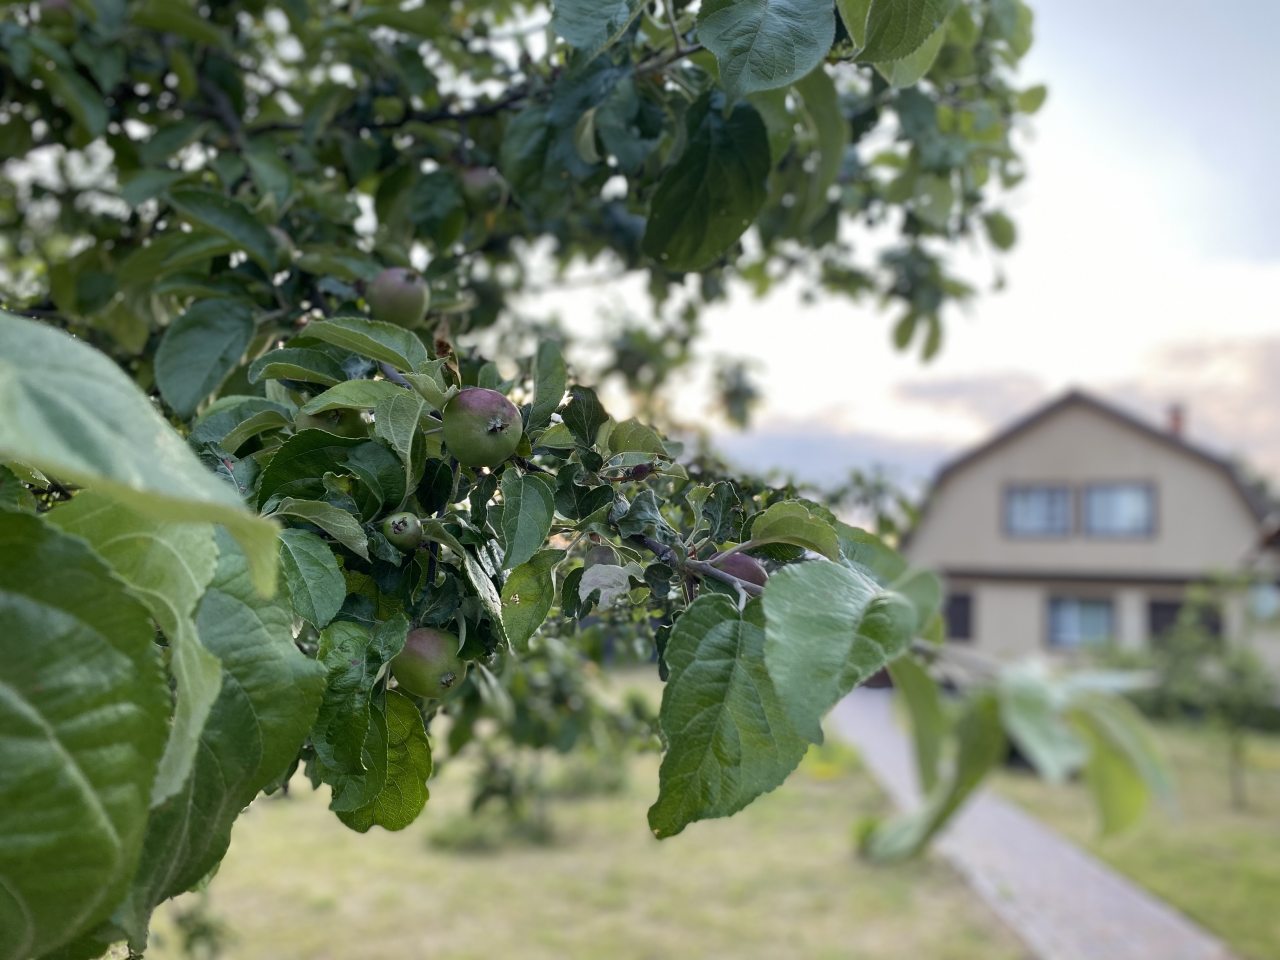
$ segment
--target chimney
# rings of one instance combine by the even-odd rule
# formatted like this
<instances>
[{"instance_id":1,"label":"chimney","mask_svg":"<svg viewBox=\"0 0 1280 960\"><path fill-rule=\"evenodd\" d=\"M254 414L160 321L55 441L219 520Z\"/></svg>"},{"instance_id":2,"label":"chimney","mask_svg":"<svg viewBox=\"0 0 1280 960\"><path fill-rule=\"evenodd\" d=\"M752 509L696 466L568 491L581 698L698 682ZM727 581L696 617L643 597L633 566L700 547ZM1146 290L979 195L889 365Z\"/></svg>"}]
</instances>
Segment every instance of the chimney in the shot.
<instances>
[{"instance_id":1,"label":"chimney","mask_svg":"<svg viewBox=\"0 0 1280 960\"><path fill-rule=\"evenodd\" d=\"M1182 439L1184 435L1186 417L1184 405L1176 402L1169 405L1167 409L1167 431L1174 439Z\"/></svg>"}]
</instances>

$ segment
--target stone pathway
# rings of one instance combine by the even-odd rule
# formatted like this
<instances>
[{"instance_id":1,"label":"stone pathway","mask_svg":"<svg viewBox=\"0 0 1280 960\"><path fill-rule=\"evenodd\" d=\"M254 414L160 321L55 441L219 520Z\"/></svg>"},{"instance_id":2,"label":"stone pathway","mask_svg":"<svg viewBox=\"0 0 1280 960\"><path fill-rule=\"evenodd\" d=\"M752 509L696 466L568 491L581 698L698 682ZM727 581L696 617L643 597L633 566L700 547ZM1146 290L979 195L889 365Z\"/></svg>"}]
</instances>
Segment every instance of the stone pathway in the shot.
<instances>
[{"instance_id":1,"label":"stone pathway","mask_svg":"<svg viewBox=\"0 0 1280 960\"><path fill-rule=\"evenodd\" d=\"M1146 892L1013 805L985 791L974 797L943 835L938 848L1040 960L1233 960L1225 945L1159 899ZM867 766L900 808L911 809L920 803L910 744L894 720L890 690L860 689L838 705L832 715L835 731L858 748Z\"/></svg>"}]
</instances>

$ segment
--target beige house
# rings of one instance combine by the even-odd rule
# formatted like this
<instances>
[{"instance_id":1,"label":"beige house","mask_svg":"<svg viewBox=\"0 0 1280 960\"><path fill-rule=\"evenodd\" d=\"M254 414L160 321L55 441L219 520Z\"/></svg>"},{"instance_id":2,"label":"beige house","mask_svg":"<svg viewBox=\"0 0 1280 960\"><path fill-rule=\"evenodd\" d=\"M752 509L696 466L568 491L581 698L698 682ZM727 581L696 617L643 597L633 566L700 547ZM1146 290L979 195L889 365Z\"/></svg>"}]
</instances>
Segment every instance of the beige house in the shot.
<instances>
[{"instance_id":1,"label":"beige house","mask_svg":"<svg viewBox=\"0 0 1280 960\"><path fill-rule=\"evenodd\" d=\"M1173 408L1167 428L1159 428L1077 390L1040 409L940 470L919 521L903 548L913 564L937 570L944 578L949 639L999 657L1074 651L1111 642L1130 649L1144 646L1173 624L1188 585L1218 573L1244 570L1256 561L1266 507L1229 464L1183 439L1181 410ZM1232 637L1241 634L1246 614L1246 593L1223 608L1215 627ZM1280 666L1280 643L1267 638L1259 652Z\"/></svg>"}]
</instances>

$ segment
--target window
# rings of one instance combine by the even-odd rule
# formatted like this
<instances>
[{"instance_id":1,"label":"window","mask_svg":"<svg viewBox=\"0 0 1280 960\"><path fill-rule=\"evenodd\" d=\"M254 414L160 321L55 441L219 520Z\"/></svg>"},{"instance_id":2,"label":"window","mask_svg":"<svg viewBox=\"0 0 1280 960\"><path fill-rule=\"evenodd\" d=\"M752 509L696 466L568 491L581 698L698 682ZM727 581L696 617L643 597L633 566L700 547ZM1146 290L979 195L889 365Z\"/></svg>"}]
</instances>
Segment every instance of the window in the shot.
<instances>
[{"instance_id":1,"label":"window","mask_svg":"<svg viewBox=\"0 0 1280 960\"><path fill-rule=\"evenodd\" d=\"M1054 597L1049 600L1049 629L1048 642L1051 647L1069 649L1103 646L1113 638L1114 618L1111 600Z\"/></svg>"},{"instance_id":2,"label":"window","mask_svg":"<svg viewBox=\"0 0 1280 960\"><path fill-rule=\"evenodd\" d=\"M1085 488L1083 494L1083 527L1086 534L1094 536L1135 537L1150 537L1154 532L1155 520L1154 487L1146 483L1113 483L1091 485Z\"/></svg>"},{"instance_id":3,"label":"window","mask_svg":"<svg viewBox=\"0 0 1280 960\"><path fill-rule=\"evenodd\" d=\"M1178 624L1182 611L1182 602L1158 600L1148 603L1148 634L1150 638L1158 640L1166 635ZM1215 606L1200 606L1199 611L1199 626L1212 637L1222 637L1222 624L1221 613Z\"/></svg>"},{"instance_id":4,"label":"window","mask_svg":"<svg viewBox=\"0 0 1280 960\"><path fill-rule=\"evenodd\" d=\"M951 641L968 641L972 639L972 599L970 594L964 593L956 593L947 595L945 610L947 633L947 639Z\"/></svg>"},{"instance_id":5,"label":"window","mask_svg":"<svg viewBox=\"0 0 1280 960\"><path fill-rule=\"evenodd\" d=\"M1024 485L1007 488L1005 495L1005 529L1008 535L1016 537L1054 537L1069 535L1072 526L1070 489L1064 486L1038 486Z\"/></svg>"}]
</instances>

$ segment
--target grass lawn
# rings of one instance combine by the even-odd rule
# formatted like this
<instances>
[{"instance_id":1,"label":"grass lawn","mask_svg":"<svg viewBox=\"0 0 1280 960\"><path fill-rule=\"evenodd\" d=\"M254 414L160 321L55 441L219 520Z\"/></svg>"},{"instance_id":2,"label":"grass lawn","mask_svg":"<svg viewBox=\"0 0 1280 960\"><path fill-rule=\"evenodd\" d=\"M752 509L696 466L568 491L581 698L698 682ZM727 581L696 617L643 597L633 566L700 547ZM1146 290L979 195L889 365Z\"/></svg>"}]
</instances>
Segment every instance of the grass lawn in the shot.
<instances>
[{"instance_id":1,"label":"grass lawn","mask_svg":"<svg viewBox=\"0 0 1280 960\"><path fill-rule=\"evenodd\" d=\"M1177 781L1178 809L1170 813L1156 811L1130 832L1110 838L1099 838L1087 795L1081 786L1051 787L1027 775L1004 773L997 778L997 789L1223 938L1242 958L1280 958L1280 737L1251 736L1248 751L1250 808L1240 813L1230 808L1223 738L1215 730L1168 724L1156 730Z\"/></svg>"},{"instance_id":2,"label":"grass lawn","mask_svg":"<svg viewBox=\"0 0 1280 960\"><path fill-rule=\"evenodd\" d=\"M302 780L290 798L259 800L236 826L232 848L209 891L210 913L232 933L224 957L386 960L408 958L606 958L895 958L953 960L1025 957L1020 944L945 865L929 860L891 869L862 864L851 853L851 826L860 814L884 811L887 803L846 747L815 749L788 784L729 820L695 824L679 837L659 843L647 831L644 812L656 793L657 756L633 758L625 788L611 795L553 801L554 842L548 845L515 844L484 852L455 852L432 843L432 834L457 824L467 800L466 770L446 768L420 821L401 833L347 831L326 809L327 794L313 794ZM160 910L149 958L177 958L174 917L193 900L188 896Z\"/></svg>"}]
</instances>

